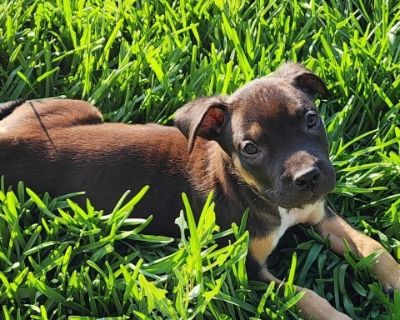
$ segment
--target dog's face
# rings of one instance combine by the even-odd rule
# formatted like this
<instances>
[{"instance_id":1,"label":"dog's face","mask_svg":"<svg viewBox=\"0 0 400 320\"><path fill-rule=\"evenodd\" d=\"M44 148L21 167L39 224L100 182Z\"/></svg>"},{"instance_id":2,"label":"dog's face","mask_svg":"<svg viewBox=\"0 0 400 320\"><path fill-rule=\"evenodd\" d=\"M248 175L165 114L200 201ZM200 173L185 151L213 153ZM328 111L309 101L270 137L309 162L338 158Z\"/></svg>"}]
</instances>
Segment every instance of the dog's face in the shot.
<instances>
[{"instance_id":1,"label":"dog's face","mask_svg":"<svg viewBox=\"0 0 400 320\"><path fill-rule=\"evenodd\" d=\"M306 69L296 64L286 64L267 77L252 81L227 98L202 98L188 104L176 114L176 125L188 138L190 151L197 136L217 141L230 158L233 170L239 179L247 185L262 198L284 208L295 208L317 201L333 189L335 182L335 174L328 155L328 144L323 124L312 99L315 92L326 96L329 92L321 79Z\"/></svg>"}]
</instances>

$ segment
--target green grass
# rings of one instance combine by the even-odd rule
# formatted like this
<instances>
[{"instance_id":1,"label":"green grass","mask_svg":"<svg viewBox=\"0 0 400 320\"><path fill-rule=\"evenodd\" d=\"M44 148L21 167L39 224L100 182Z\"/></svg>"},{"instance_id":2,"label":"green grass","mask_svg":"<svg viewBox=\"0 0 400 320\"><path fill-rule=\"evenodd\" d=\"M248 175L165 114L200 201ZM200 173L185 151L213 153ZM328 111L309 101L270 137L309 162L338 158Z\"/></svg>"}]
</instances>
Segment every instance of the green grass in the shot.
<instances>
[{"instance_id":1,"label":"green grass","mask_svg":"<svg viewBox=\"0 0 400 320\"><path fill-rule=\"evenodd\" d=\"M333 93L333 100L318 102L331 144L331 157L337 172L337 187L328 200L333 207L358 229L379 240L400 261L400 2L395 0L381 1L258 1L188 0L184 1L4 0L0 2L0 101L23 97L30 99L57 96L88 99L101 109L107 121L171 123L172 113L187 101L202 95L229 94L251 79L265 75L285 61L299 61L322 77ZM112 212L98 212L90 206L80 208L65 197L52 199L47 195L38 196L21 185L10 192L3 182L0 194L0 318L9 319L77 319L81 316L124 317L143 319L167 318L242 319L254 318L295 319L299 317L294 305L298 298L271 285L248 281L244 269L248 236L241 225L227 231L215 229L212 203L206 204L201 221L195 226L187 203L179 224L183 228L185 219L190 230L190 237L175 240L146 235L146 222L135 218L134 199L131 195ZM369 259L358 260L350 253L343 258L333 254L322 239L310 228L301 227L286 237L279 249L279 263L271 261L274 272L281 278L293 278L293 282L313 289L355 319L400 319L400 293L388 299L379 284L368 272ZM226 247L216 247L215 239L233 233L235 242Z\"/></svg>"}]
</instances>

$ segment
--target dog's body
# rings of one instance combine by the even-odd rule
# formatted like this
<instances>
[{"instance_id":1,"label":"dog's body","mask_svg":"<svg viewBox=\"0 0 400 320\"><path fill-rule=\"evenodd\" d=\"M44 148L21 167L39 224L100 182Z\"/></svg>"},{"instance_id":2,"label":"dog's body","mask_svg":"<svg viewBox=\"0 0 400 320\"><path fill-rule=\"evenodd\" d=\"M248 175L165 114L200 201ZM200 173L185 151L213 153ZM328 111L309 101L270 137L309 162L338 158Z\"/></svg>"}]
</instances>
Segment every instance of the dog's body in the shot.
<instances>
[{"instance_id":1,"label":"dog's body","mask_svg":"<svg viewBox=\"0 0 400 320\"><path fill-rule=\"evenodd\" d=\"M181 192L188 194L195 209L200 209L212 189L215 193L218 205L231 213L224 220L221 214L218 221L221 228L229 228L232 222L240 222L243 213L246 208L239 203L231 204L221 187L221 181L224 177L222 159L216 160L220 156L217 143L199 138L192 153L188 153L187 140L177 128L158 125L131 125L116 123L102 123L101 116L95 107L83 101L59 100L28 101L17 108L13 115L0 122L0 150L5 152L0 152L0 173L6 175L6 182L14 185L21 180L38 192L50 192L53 196L82 190L96 208L110 211L126 190L140 190L145 184L150 186L150 193L140 201L135 210L135 216L146 217L154 214L154 221L146 228L148 232L177 236L179 231L174 221L182 207ZM228 187L229 181L225 180L224 188ZM72 116L66 121L66 113ZM77 117L72 119L74 113Z\"/></svg>"},{"instance_id":2,"label":"dog's body","mask_svg":"<svg viewBox=\"0 0 400 320\"><path fill-rule=\"evenodd\" d=\"M110 210L127 189L138 190L145 185L150 185L150 191L135 210L135 214L144 217L153 214L154 220L149 227L150 232L175 235L179 228L173 223L181 208L180 194L184 192L188 194L197 213L210 191L214 191L218 224L225 229L233 222L240 222L244 209L249 208L250 255L247 270L268 281L279 281L268 272L265 266L266 260L287 228L298 223L314 224L324 237L329 235L332 249L340 253L344 251L343 239L347 240L356 252L362 257L382 248L378 243L356 231L324 206L324 197L334 186L334 171L329 161L326 136L312 99L313 93L327 94L327 90L321 79L299 65L287 64L268 77L254 81L227 98L202 98L190 103L176 113L176 128L151 125L103 124L99 112L88 103L70 100L53 100L8 104L0 108L0 174L4 174L8 183L15 184L20 180L40 192L47 191L54 195L84 190L96 208ZM305 314L320 319L348 319L348 317L332 308L328 302L309 290L298 288L307 292L299 305ZM386 288L400 289L400 267L386 251L373 269Z\"/></svg>"}]
</instances>

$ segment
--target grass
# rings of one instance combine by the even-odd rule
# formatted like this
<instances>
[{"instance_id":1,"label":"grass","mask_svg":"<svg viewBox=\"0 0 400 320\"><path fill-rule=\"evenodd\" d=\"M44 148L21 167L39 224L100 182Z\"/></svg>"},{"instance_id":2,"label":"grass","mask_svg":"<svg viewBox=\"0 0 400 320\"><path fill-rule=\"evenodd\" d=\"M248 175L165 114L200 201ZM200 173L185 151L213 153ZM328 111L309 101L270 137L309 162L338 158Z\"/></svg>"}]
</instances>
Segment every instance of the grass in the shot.
<instances>
[{"instance_id":1,"label":"grass","mask_svg":"<svg viewBox=\"0 0 400 320\"><path fill-rule=\"evenodd\" d=\"M0 4L0 100L5 101L21 97L32 99L54 96L88 99L101 109L107 121L171 123L171 116L176 109L197 96L230 93L251 79L268 74L284 61L299 61L321 76L333 93L333 100L318 102L331 144L331 157L337 172L337 185L328 202L355 227L380 241L400 261L400 2L393 0L383 1L339 0L323 1L227 1L221 0L187 1L3 0ZM248 238L243 224L226 231L215 228L213 204L205 204L201 221L195 225L188 202L182 202L186 212L178 220L179 227L189 226L191 236L176 240L146 235L146 222L135 218L134 204L141 197L130 195L111 212L98 212L89 205L80 209L73 201L73 195L52 199L47 195L38 195L21 184L10 191L3 181L0 193L0 319L84 319L88 317L214 319L297 319L301 317L293 306L298 298L271 285L248 281L244 269ZM313 289L355 319L400 319L400 293L388 299L377 281L368 273L369 258L358 260L350 253L341 258L328 250L325 242L310 228L300 227L285 237L272 267L278 276ZM217 247L214 239L234 233L235 242L226 247Z\"/></svg>"}]
</instances>

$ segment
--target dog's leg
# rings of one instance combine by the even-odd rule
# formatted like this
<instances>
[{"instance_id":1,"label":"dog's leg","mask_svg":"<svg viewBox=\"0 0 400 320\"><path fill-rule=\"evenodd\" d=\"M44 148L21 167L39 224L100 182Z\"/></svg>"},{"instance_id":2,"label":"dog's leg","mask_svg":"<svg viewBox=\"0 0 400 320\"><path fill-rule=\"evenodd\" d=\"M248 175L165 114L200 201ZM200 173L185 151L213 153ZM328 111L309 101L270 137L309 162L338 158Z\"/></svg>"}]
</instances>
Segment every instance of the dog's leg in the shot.
<instances>
[{"instance_id":1,"label":"dog's leg","mask_svg":"<svg viewBox=\"0 0 400 320\"><path fill-rule=\"evenodd\" d=\"M267 258L274 249L279 239L276 233L273 232L269 234L261 237L252 237L250 241L250 257L248 257L248 266L247 264L248 273L255 275L258 279L268 282L274 281L275 283L284 285L284 282L278 279L267 270L265 263ZM299 292L304 292L304 295L297 304L297 306L306 319L321 320L351 320L348 316L336 310L328 301L309 289L296 286L295 289ZM253 272L254 270L260 270L255 274Z\"/></svg>"},{"instance_id":2,"label":"dog's leg","mask_svg":"<svg viewBox=\"0 0 400 320\"><path fill-rule=\"evenodd\" d=\"M297 306L305 319L320 320L351 320L351 318L344 314L338 311L325 299L321 297L316 293L310 289L304 288L298 286L294 286L297 292L302 292L303 296L297 304ZM285 283L274 276L268 271L266 267L262 267L259 273L259 277L265 281L269 282L273 281L277 284L281 285L285 285Z\"/></svg>"},{"instance_id":3,"label":"dog's leg","mask_svg":"<svg viewBox=\"0 0 400 320\"><path fill-rule=\"evenodd\" d=\"M345 250L345 246L344 241L346 241L358 256L362 258L376 252L381 252L376 261L372 267L372 272L381 282L386 290L389 292L395 289L400 290L400 266L390 254L385 250L381 244L350 226L344 219L330 212L317 226L317 230L325 237L329 237L330 246L332 250L339 254L343 254Z\"/></svg>"}]
</instances>

